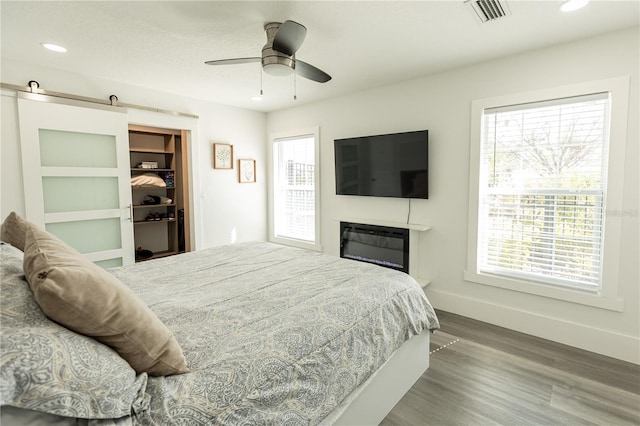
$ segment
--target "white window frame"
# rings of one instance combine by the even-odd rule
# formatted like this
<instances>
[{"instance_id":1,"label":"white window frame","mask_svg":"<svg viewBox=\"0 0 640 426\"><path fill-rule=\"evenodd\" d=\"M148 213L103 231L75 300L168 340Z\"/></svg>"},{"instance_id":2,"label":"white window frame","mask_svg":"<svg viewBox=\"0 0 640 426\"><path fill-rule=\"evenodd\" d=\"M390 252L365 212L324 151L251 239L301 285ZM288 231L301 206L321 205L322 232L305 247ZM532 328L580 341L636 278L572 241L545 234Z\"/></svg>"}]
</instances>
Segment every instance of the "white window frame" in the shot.
<instances>
[{"instance_id":1,"label":"white window frame","mask_svg":"<svg viewBox=\"0 0 640 426\"><path fill-rule=\"evenodd\" d=\"M469 201L467 263L463 278L467 281L571 302L621 312L624 308L624 301L618 296L618 280L622 217L608 212L622 211L624 172L629 90L629 77L618 77L566 86L476 100L472 102L471 111ZM608 150L605 154L605 161L608 161L605 194L605 213L606 217L604 235L602 269L602 284L599 292L595 293L572 288L538 283L522 279L507 278L479 272L477 263L478 240L481 142L483 131L483 111L487 109L577 96L608 91L611 100L610 111L610 134Z\"/></svg>"},{"instance_id":2,"label":"white window frame","mask_svg":"<svg viewBox=\"0 0 640 426\"><path fill-rule=\"evenodd\" d=\"M269 241L275 243L297 247L319 251L323 251L320 239L320 151L320 137L319 126L310 128L287 131L271 134L269 138L268 160L269 168L268 180L269 198ZM315 166L314 170L315 190L315 241L311 242L297 239L278 237L275 234L274 193L274 161L273 152L275 143L284 140L291 139L295 139L312 136L314 140L314 146Z\"/></svg>"}]
</instances>

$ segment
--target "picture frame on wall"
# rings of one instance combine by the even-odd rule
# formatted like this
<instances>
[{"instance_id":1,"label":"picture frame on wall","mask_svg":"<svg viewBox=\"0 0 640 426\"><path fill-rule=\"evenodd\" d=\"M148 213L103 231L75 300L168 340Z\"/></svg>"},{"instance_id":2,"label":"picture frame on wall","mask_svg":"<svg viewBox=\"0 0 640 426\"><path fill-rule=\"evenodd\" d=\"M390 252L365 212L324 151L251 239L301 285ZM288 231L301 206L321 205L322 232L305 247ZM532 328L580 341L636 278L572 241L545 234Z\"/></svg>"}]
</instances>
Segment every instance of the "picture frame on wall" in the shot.
<instances>
[{"instance_id":1,"label":"picture frame on wall","mask_svg":"<svg viewBox=\"0 0 640 426\"><path fill-rule=\"evenodd\" d=\"M256 182L256 160L250 159L238 159L238 174L240 183L252 183Z\"/></svg>"},{"instance_id":2,"label":"picture frame on wall","mask_svg":"<svg viewBox=\"0 0 640 426\"><path fill-rule=\"evenodd\" d=\"M214 169L233 169L233 145L229 144L221 143L213 143L213 165Z\"/></svg>"}]
</instances>

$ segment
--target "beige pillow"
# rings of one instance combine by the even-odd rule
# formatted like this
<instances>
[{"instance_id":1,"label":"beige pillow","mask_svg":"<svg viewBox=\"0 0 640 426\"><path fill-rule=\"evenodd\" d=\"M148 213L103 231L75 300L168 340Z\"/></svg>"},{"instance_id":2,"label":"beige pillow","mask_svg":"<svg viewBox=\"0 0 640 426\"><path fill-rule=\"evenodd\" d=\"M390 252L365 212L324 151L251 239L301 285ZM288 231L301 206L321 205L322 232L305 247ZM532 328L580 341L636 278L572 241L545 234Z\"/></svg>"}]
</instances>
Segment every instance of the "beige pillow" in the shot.
<instances>
[{"instance_id":1,"label":"beige pillow","mask_svg":"<svg viewBox=\"0 0 640 426\"><path fill-rule=\"evenodd\" d=\"M23 251L24 251L25 241L25 233L31 224L14 212L11 212L3 222L0 233L0 239Z\"/></svg>"},{"instance_id":2,"label":"beige pillow","mask_svg":"<svg viewBox=\"0 0 640 426\"><path fill-rule=\"evenodd\" d=\"M152 187L165 188L166 184L164 180L158 175L154 173L146 173L139 175L135 175L131 177L131 186L136 187Z\"/></svg>"},{"instance_id":3,"label":"beige pillow","mask_svg":"<svg viewBox=\"0 0 640 426\"><path fill-rule=\"evenodd\" d=\"M162 376L189 372L181 349L171 332L133 291L111 274L91 262L51 234L32 225L26 232L23 269L36 300L46 315L53 320L78 333L92 337L116 350L138 373L146 372L150 375Z\"/></svg>"}]
</instances>

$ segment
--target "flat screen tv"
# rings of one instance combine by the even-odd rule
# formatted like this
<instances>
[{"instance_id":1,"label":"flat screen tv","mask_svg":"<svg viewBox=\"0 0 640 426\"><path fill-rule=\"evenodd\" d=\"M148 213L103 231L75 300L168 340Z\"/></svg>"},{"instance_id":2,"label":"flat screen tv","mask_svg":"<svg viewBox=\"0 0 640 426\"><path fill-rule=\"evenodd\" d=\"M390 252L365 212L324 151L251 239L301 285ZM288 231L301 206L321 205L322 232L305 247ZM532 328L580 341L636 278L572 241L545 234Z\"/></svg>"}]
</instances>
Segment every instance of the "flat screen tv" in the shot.
<instances>
[{"instance_id":1,"label":"flat screen tv","mask_svg":"<svg viewBox=\"0 0 640 426\"><path fill-rule=\"evenodd\" d=\"M385 197L428 199L428 130L421 130L408 132L340 139L334 139L336 195L346 195Z\"/></svg>"}]
</instances>

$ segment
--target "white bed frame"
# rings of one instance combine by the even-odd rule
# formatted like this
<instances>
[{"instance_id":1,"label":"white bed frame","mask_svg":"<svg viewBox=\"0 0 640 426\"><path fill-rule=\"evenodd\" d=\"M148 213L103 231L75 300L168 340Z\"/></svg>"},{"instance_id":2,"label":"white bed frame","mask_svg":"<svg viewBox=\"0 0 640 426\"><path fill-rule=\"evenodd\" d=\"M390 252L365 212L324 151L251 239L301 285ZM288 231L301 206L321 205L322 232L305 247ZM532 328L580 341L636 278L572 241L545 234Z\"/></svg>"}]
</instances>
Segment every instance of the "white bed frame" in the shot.
<instances>
[{"instance_id":1,"label":"white bed frame","mask_svg":"<svg viewBox=\"0 0 640 426\"><path fill-rule=\"evenodd\" d=\"M396 350L390 359L370 378L353 392L333 413L323 420L321 425L350 426L365 426L378 425L424 373L429 368L430 330L425 330L419 335L413 337Z\"/></svg>"}]
</instances>

